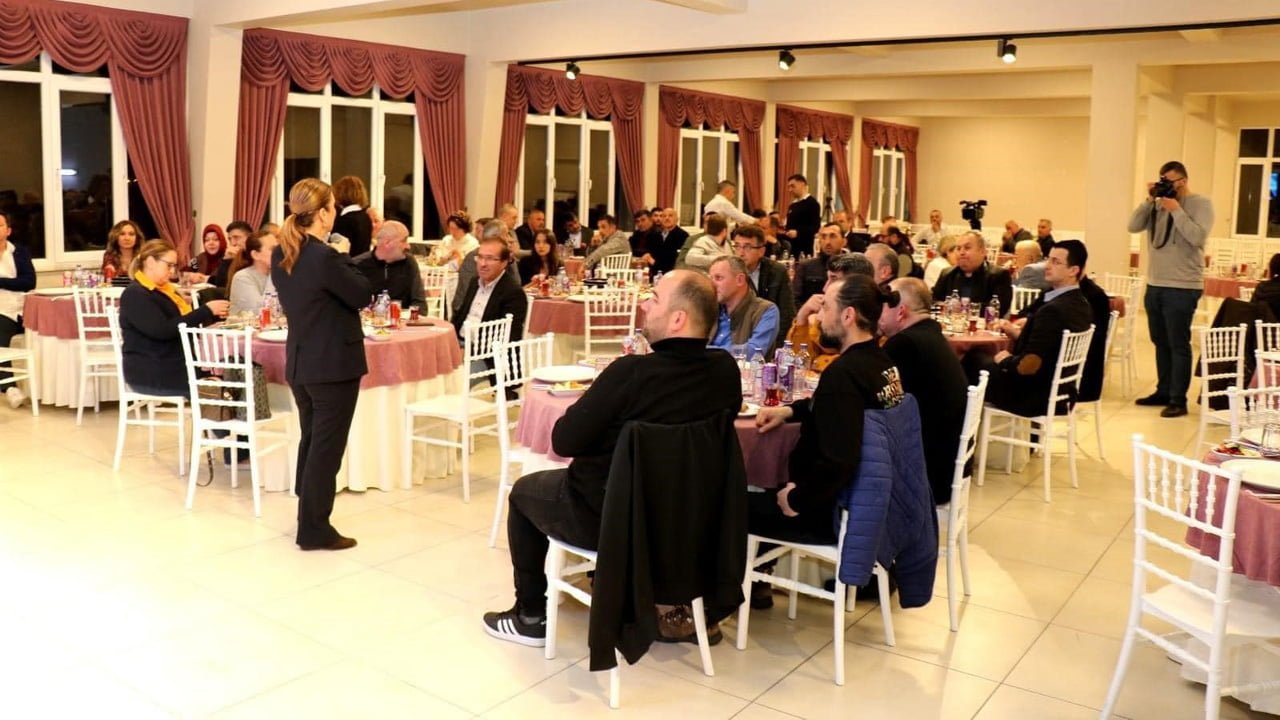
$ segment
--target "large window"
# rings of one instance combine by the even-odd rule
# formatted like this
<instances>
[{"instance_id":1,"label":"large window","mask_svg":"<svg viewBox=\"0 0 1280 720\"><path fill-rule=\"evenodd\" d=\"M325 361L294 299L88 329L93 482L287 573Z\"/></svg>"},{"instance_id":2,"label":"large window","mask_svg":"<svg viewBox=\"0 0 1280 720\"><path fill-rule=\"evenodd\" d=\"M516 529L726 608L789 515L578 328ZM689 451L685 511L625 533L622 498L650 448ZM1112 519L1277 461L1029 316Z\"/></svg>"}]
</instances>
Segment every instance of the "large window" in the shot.
<instances>
[{"instance_id":1,"label":"large window","mask_svg":"<svg viewBox=\"0 0 1280 720\"><path fill-rule=\"evenodd\" d=\"M866 213L868 222L877 222L890 215L904 220L907 208L905 173L905 155L901 150L890 148L875 148L872 152L872 162L870 178L871 188L871 204Z\"/></svg>"},{"instance_id":2,"label":"large window","mask_svg":"<svg viewBox=\"0 0 1280 720\"><path fill-rule=\"evenodd\" d=\"M396 101L382 99L378 87L359 97L348 96L331 84L319 93L305 92L295 86L289 95L282 141L280 146L267 220L280 221L287 215L287 193L294 183L306 177L317 177L329 183L349 174L360 177L368 188L372 206L380 209L383 218L403 222L414 238L438 238L442 232L441 221L425 170L414 104L408 100Z\"/></svg>"},{"instance_id":3,"label":"large window","mask_svg":"<svg viewBox=\"0 0 1280 720\"><path fill-rule=\"evenodd\" d=\"M1232 236L1280 238L1280 128L1247 128L1240 131L1236 181L1236 204Z\"/></svg>"},{"instance_id":4,"label":"large window","mask_svg":"<svg viewBox=\"0 0 1280 720\"><path fill-rule=\"evenodd\" d=\"M797 172L804 175L809 184L811 194L821 203L823 220L828 220L834 212L844 210L843 202L836 190L835 171L830 144L823 142L802 139L799 143L799 152Z\"/></svg>"},{"instance_id":5,"label":"large window","mask_svg":"<svg viewBox=\"0 0 1280 720\"><path fill-rule=\"evenodd\" d=\"M55 64L45 53L39 59L22 65L0 66L0 127L4 127L5 141L0 147L0 205L12 218L12 240L29 248L38 270L44 271L81 265L96 267L100 263L109 229L117 220L132 216L149 229L154 224L139 192L131 184L129 164L105 66L92 73L76 74Z\"/></svg>"},{"instance_id":6,"label":"large window","mask_svg":"<svg viewBox=\"0 0 1280 720\"><path fill-rule=\"evenodd\" d=\"M744 209L744 197L741 180L741 164L738 135L734 132L714 129L687 129L681 129L681 140L677 190L675 200L679 224L686 227L701 227L703 206L717 194L719 181L728 179L736 183L738 190L734 201L739 209Z\"/></svg>"},{"instance_id":7,"label":"large window","mask_svg":"<svg viewBox=\"0 0 1280 720\"><path fill-rule=\"evenodd\" d=\"M616 215L615 208L620 207L612 125L608 120L588 119L585 115L567 116L554 109L549 115L531 113L527 117L516 199L522 217L531 210L537 209L545 212L547 226L557 233L561 232L571 213L583 224L593 228L604 213ZM630 228L631 217L618 217L621 227Z\"/></svg>"}]
</instances>

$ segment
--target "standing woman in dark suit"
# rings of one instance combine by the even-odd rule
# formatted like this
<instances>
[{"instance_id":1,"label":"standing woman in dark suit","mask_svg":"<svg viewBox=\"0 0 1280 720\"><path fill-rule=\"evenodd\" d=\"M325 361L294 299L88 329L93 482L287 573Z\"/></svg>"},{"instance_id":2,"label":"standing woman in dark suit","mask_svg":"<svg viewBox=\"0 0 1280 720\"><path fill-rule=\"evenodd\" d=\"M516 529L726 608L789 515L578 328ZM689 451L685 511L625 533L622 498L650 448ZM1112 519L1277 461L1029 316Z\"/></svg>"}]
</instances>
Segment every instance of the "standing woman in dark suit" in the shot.
<instances>
[{"instance_id":1,"label":"standing woman in dark suit","mask_svg":"<svg viewBox=\"0 0 1280 720\"><path fill-rule=\"evenodd\" d=\"M326 183L312 177L297 182L289 193L289 215L280 231L278 247L273 251L271 278L290 325L286 346L286 378L298 408L301 433L297 462L296 491L299 498L297 544L304 550L343 550L357 545L355 539L342 536L329 523L336 491L336 475L344 455L362 376L367 372L359 310L369 303L371 289L367 280L356 270L349 257L350 243L339 240L334 246L326 245L336 214L334 193Z\"/></svg>"},{"instance_id":2,"label":"standing woman in dark suit","mask_svg":"<svg viewBox=\"0 0 1280 720\"><path fill-rule=\"evenodd\" d=\"M332 231L346 237L350 242L350 257L356 257L371 250L373 224L368 212L370 202L368 192L364 183L358 176L347 175L341 178L333 185L332 190L336 203L337 218L333 222Z\"/></svg>"}]
</instances>

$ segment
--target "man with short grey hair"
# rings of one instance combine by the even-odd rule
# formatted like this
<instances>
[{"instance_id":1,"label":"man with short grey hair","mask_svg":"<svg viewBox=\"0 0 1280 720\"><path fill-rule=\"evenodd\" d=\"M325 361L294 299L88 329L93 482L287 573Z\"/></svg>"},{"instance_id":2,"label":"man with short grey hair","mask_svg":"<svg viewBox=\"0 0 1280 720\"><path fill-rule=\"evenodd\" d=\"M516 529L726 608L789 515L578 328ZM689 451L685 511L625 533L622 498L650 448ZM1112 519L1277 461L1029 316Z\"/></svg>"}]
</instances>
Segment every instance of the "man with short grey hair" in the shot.
<instances>
[{"instance_id":1,"label":"man with short grey hair","mask_svg":"<svg viewBox=\"0 0 1280 720\"><path fill-rule=\"evenodd\" d=\"M737 189L735 183L729 180L723 180L718 184L717 193L704 207L704 213L714 212L723 216L733 225L754 224L755 219L738 208L735 200Z\"/></svg>"},{"instance_id":2,"label":"man with short grey hair","mask_svg":"<svg viewBox=\"0 0 1280 720\"><path fill-rule=\"evenodd\" d=\"M727 350L736 345L746 345L748 357L759 351L768 356L772 353L777 340L780 323L780 315L776 305L757 296L752 289L747 276L747 269L743 260L737 256L725 255L714 260L709 267L708 274L715 288L719 305L718 323L708 346Z\"/></svg>"},{"instance_id":3,"label":"man with short grey hair","mask_svg":"<svg viewBox=\"0 0 1280 720\"><path fill-rule=\"evenodd\" d=\"M468 287L471 280L477 276L476 259L477 250L473 250L464 257L458 269L458 288L451 300L451 309L454 314L461 311L464 299L462 290ZM512 247L507 227L503 220L490 220L484 224L481 233L480 242L495 238L501 240ZM515 261L507 264L506 272L511 275L519 282L519 276ZM504 205L503 210L509 207L514 211L514 206ZM513 255L516 248L512 248Z\"/></svg>"},{"instance_id":4,"label":"man with short grey hair","mask_svg":"<svg viewBox=\"0 0 1280 720\"><path fill-rule=\"evenodd\" d=\"M872 243L867 248L865 255L872 265L874 269L872 277L877 284L884 284L898 277L898 263L896 251L891 247L883 243Z\"/></svg>"},{"instance_id":5,"label":"man with short grey hair","mask_svg":"<svg viewBox=\"0 0 1280 720\"><path fill-rule=\"evenodd\" d=\"M1045 278L1045 263L1042 256L1040 243L1036 240L1024 240L1017 243L1014 253L1014 269L1017 274L1014 283L1017 287L1038 289L1042 292L1048 292L1052 287Z\"/></svg>"}]
</instances>

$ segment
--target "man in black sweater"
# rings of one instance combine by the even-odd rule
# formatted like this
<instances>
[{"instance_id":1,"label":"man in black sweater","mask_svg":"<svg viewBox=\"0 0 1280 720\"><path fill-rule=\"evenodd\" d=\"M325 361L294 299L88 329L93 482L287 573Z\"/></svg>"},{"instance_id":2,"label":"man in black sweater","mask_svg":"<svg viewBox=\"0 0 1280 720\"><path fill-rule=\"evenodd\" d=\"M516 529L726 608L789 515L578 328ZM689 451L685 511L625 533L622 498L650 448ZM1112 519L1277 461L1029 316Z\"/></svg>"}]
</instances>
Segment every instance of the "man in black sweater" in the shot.
<instances>
[{"instance_id":1,"label":"man in black sweater","mask_svg":"<svg viewBox=\"0 0 1280 720\"><path fill-rule=\"evenodd\" d=\"M986 307L994 297L999 300L1001 316L1007 314L1011 306L1012 296L1012 281L1008 270L987 264L985 245L981 235L972 231L962 235L957 243L957 258L955 266L943 272L933 289L933 300L942 303L955 290L961 298L967 298Z\"/></svg>"},{"instance_id":2,"label":"man in black sweater","mask_svg":"<svg viewBox=\"0 0 1280 720\"><path fill-rule=\"evenodd\" d=\"M539 231L545 229L545 213L541 210L536 208L529 211L526 217L526 222L513 230L521 251L533 252L534 236Z\"/></svg>"},{"instance_id":3,"label":"man in black sweater","mask_svg":"<svg viewBox=\"0 0 1280 720\"><path fill-rule=\"evenodd\" d=\"M787 209L786 226L786 236L791 240L792 254L798 257L802 254L812 255L814 247L814 240L821 223L821 209L817 200L809 194L807 181L804 175L796 174L789 177L787 181L787 188L793 197Z\"/></svg>"},{"instance_id":4,"label":"man in black sweater","mask_svg":"<svg viewBox=\"0 0 1280 720\"><path fill-rule=\"evenodd\" d=\"M793 287L795 306L800 307L811 297L822 293L827 283L827 271L832 259L845 253L845 237L836 223L828 223L822 227L818 235L820 253L796 267L792 283Z\"/></svg>"},{"instance_id":5,"label":"man in black sweater","mask_svg":"<svg viewBox=\"0 0 1280 720\"><path fill-rule=\"evenodd\" d=\"M666 424L694 422L726 412L738 413L741 402L740 377L732 356L722 350L706 348L707 338L718 317L715 289L706 277L691 271L676 271L665 274L654 290L653 304L647 315L645 332L654 351L648 355L626 355L612 362L556 424L552 434L552 448L558 456L573 458L568 468L530 474L517 480L509 494L508 537L514 571L516 604L509 611L484 613L484 630L494 637L529 646L544 647L547 580L544 567L549 535L577 547L597 549L605 491L614 449L624 423L634 420Z\"/></svg>"},{"instance_id":6,"label":"man in black sweater","mask_svg":"<svg viewBox=\"0 0 1280 720\"><path fill-rule=\"evenodd\" d=\"M374 239L374 246L371 250L352 259L359 271L368 279L374 297L386 289L391 300L402 304L406 309L411 306L425 311L425 293L417 261L408 256L408 229L400 222L392 220L383 223Z\"/></svg>"},{"instance_id":7,"label":"man in black sweater","mask_svg":"<svg viewBox=\"0 0 1280 720\"><path fill-rule=\"evenodd\" d=\"M651 271L654 276L659 272L667 273L675 269L679 252L689 238L689 234L678 224L678 216L674 208L663 208L655 219L655 227L650 231L649 252L653 260Z\"/></svg>"},{"instance_id":8,"label":"man in black sweater","mask_svg":"<svg viewBox=\"0 0 1280 720\"><path fill-rule=\"evenodd\" d=\"M921 426L927 472L936 505L950 502L955 460L967 402L968 383L959 360L943 335L940 325L929 316L931 301L930 291L923 281L915 278L899 278L889 284L900 295L898 307L886 307L880 316L879 329L888 339L882 348L898 368L904 390L914 395L920 408Z\"/></svg>"}]
</instances>

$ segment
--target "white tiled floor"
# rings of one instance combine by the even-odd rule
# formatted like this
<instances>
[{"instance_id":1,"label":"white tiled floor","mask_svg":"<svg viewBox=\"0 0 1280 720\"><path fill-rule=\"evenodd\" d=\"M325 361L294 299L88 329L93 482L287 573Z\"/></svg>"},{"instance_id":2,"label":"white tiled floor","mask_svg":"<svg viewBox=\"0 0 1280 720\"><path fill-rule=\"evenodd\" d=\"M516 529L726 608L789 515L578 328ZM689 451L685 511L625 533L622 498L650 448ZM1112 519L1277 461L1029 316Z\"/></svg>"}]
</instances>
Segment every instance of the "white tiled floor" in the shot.
<instances>
[{"instance_id":1,"label":"white tiled floor","mask_svg":"<svg viewBox=\"0 0 1280 720\"><path fill-rule=\"evenodd\" d=\"M480 612L511 605L511 573L504 540L495 551L486 547L494 496L494 446L483 444L474 464L473 501L464 505L456 481L434 481L410 491L340 495L334 524L361 541L357 550L340 553L301 553L292 542L294 502L285 494L264 494L262 518L254 520L247 484L232 492L222 470L211 487L198 489L194 511L185 512L172 435L162 436L160 453L149 457L141 431L130 437L122 470L113 474L114 406L76 428L73 413L46 407L40 416L0 409L0 718L155 717L294 718L614 717L785 718L1095 718L1112 672L1126 611L1132 550L1128 436L1137 431L1166 447L1192 452L1196 416L1170 421L1121 397L1115 384L1102 407L1108 463L1093 460L1092 422L1082 427L1081 489L1073 491L1055 465L1054 503L1041 502L1039 463L1012 477L993 472L973 497L973 595L963 605L960 632L948 632L945 575L939 574L936 600L924 609L894 612L898 646L885 647L879 612L865 601L847 615L847 686L833 685L829 606L805 602L796 621L788 621L783 606L753 615L748 651L732 648L733 622L724 624L727 640L713 650L718 675L703 677L694 647L658 645L639 665L623 670L623 708L611 713L605 700L607 677L586 670L586 612L569 602L563 609L559 659L546 662L540 651L491 640L480 630ZM1154 650L1139 651L1119 709L1127 718L1199 718L1203 688L1178 680L1178 667ZM1233 701L1225 701L1223 718L1261 717ZM1149 351L1143 346L1142 372L1151 375Z\"/></svg>"}]
</instances>

